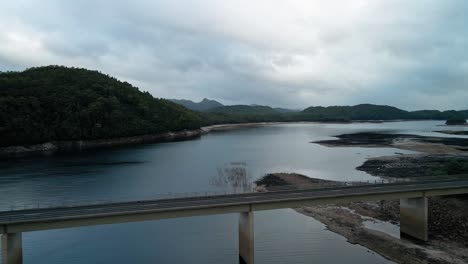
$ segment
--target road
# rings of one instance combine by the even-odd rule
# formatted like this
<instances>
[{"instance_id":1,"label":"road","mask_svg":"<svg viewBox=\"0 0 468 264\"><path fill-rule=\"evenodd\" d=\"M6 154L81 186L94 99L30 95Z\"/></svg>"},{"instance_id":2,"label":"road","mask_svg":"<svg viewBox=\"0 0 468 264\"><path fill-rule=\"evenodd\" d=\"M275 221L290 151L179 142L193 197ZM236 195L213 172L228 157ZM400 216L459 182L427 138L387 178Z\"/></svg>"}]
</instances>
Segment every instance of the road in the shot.
<instances>
[{"instance_id":1,"label":"road","mask_svg":"<svg viewBox=\"0 0 468 264\"><path fill-rule=\"evenodd\" d=\"M401 194L403 198L407 193L437 191L439 195L445 191L451 195L453 191L463 194L468 186L468 180L443 181L434 181L382 184L375 184L359 186L348 186L318 189L308 189L290 190L270 192L227 195L156 200L149 200L111 203L64 207L18 210L0 212L0 226L7 227L13 225L50 222L69 220L89 219L113 216L132 215L190 210L198 209L219 208L246 205L250 206L250 210L266 210L258 206L268 204L273 208L282 208L282 204L288 207L297 203L298 208L304 202L318 200L326 202L335 199L352 199L357 200L361 197L371 197L375 195L384 196L389 195L389 199Z\"/></svg>"}]
</instances>

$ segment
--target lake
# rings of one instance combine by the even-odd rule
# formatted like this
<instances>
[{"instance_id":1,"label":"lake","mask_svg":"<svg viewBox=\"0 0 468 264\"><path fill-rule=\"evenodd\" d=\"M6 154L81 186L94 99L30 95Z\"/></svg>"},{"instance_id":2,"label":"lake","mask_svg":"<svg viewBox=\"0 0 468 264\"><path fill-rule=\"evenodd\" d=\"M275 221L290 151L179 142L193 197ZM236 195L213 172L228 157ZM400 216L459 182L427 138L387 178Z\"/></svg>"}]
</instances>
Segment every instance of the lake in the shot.
<instances>
[{"instance_id":1,"label":"lake","mask_svg":"<svg viewBox=\"0 0 468 264\"><path fill-rule=\"evenodd\" d=\"M229 191L229 187L212 184L223 169L241 164L250 179L254 180L268 173L281 172L294 172L317 178L345 181L380 179L354 169L370 157L412 152L389 148L330 148L311 143L311 141L330 139L335 135L357 132L375 132L406 133L447 137L451 136L432 132L452 128L443 126L443 121L401 122L337 124L303 123L279 124L206 134L199 138L189 141L149 144L76 153L24 158L0 161L0 210L8 210L16 208L75 203L91 201L132 200L159 197ZM56 264L99 263L238 263L237 214L229 214L99 226L23 233L24 263ZM320 222L289 209L255 212L255 263L390 263L385 259L361 246L348 244L344 238L329 231Z\"/></svg>"}]
</instances>

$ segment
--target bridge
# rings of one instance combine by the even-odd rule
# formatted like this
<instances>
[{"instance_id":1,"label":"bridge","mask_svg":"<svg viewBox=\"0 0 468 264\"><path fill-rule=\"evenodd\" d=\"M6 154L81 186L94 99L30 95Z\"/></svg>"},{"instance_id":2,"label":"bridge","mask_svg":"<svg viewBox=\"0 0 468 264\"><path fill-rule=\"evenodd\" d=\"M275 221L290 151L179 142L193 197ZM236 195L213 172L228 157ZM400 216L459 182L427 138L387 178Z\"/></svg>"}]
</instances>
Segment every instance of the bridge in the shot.
<instances>
[{"instance_id":1,"label":"bridge","mask_svg":"<svg viewBox=\"0 0 468 264\"><path fill-rule=\"evenodd\" d=\"M239 258L241 263L254 264L254 234L253 215L254 211L304 207L325 204L333 204L347 202L400 199L400 232L418 239L426 241L428 237L428 206L427 197L463 194L468 193L468 180L460 179L456 180L435 180L411 182L373 184L353 186L344 186L315 189L294 189L288 190L212 196L133 201L74 206L64 206L49 208L26 209L0 212L0 233L2 237L2 264L22 264L22 233L25 232L106 224L111 224L195 216L234 213L239 213Z\"/></svg>"}]
</instances>

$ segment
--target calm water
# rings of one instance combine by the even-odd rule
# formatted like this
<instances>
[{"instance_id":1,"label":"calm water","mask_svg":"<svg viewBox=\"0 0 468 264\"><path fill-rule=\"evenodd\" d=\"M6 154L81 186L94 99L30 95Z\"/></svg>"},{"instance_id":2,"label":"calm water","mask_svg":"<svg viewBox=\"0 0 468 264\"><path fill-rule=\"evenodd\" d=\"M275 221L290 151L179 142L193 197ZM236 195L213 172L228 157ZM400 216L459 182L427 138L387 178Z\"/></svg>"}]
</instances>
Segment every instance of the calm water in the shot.
<instances>
[{"instance_id":1,"label":"calm water","mask_svg":"<svg viewBox=\"0 0 468 264\"><path fill-rule=\"evenodd\" d=\"M368 157L410 152L387 148L378 149L354 148L329 148L309 143L316 140L329 139L334 135L364 131L390 132L445 136L431 131L451 128L438 126L444 122L432 121L417 122L400 122L377 124L284 124L207 134L199 139L188 141L146 145L58 156L28 158L0 162L0 210L7 210L25 205L68 203L83 200L101 200L138 199L170 193L206 192L227 190L211 184L221 169L239 163L246 167L249 178L256 179L269 172L297 172L313 177L345 181L354 180L373 180L378 179L355 169ZM23 237L25 263L45 263L49 264L78 263L237 263L237 214L187 218L25 233ZM321 223L288 209L255 213L255 251L257 263L389 263L385 259L362 247L347 243L344 238L326 230Z\"/></svg>"}]
</instances>

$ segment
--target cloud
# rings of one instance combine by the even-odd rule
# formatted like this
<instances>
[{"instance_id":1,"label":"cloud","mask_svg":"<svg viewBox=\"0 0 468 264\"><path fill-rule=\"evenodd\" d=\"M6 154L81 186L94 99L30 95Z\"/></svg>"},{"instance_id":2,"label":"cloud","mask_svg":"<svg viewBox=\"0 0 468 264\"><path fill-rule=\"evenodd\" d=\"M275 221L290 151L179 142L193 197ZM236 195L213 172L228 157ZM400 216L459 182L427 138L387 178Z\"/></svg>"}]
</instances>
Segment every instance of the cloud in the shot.
<instances>
[{"instance_id":1,"label":"cloud","mask_svg":"<svg viewBox=\"0 0 468 264\"><path fill-rule=\"evenodd\" d=\"M19 70L33 66L56 64L96 69L132 83L158 97L200 99L204 97L214 98L226 103L252 103L291 107L364 103L385 103L408 109L431 108L468 108L466 101L459 99L468 97L468 36L466 27L468 20L464 13L468 6L465 0L433 1L376 1L300 0L282 1L260 0L255 1L239 0L210 1L206 0L152 1L147 0L123 1L69 1L47 0L43 1L19 0L0 4L0 70Z\"/></svg>"}]
</instances>

